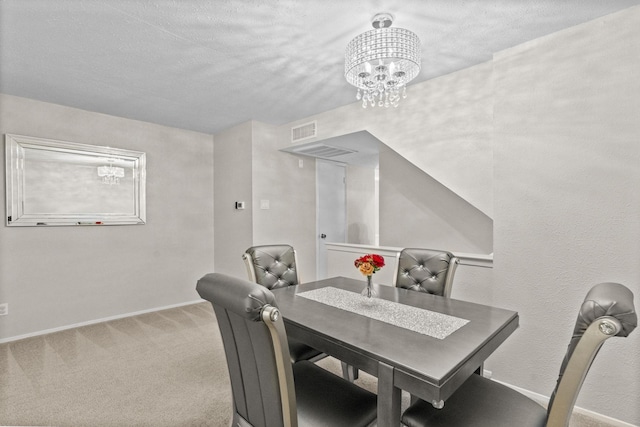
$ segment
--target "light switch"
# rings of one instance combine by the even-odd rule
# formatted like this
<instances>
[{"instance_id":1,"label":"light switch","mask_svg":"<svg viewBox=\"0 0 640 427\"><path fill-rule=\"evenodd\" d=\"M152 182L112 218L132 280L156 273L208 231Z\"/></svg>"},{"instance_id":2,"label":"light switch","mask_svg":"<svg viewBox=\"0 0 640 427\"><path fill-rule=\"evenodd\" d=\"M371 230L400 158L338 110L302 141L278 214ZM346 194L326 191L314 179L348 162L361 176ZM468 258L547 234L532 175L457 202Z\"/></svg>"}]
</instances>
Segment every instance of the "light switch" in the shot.
<instances>
[{"instance_id":1,"label":"light switch","mask_svg":"<svg viewBox=\"0 0 640 427\"><path fill-rule=\"evenodd\" d=\"M243 201L238 201L240 202L235 202L235 209L240 210L241 210L245 209L245 205Z\"/></svg>"},{"instance_id":2,"label":"light switch","mask_svg":"<svg viewBox=\"0 0 640 427\"><path fill-rule=\"evenodd\" d=\"M269 200L261 200L260 203L260 209L270 209L270 204Z\"/></svg>"}]
</instances>

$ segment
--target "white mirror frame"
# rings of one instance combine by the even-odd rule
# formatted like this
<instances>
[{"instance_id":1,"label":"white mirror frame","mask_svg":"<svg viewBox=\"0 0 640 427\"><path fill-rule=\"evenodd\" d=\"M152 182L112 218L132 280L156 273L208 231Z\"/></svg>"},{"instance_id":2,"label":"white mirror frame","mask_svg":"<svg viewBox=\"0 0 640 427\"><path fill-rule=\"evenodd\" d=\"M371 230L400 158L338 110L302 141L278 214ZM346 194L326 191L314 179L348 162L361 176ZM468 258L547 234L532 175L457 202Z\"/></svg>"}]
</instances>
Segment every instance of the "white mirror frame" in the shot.
<instances>
[{"instance_id":1,"label":"white mirror frame","mask_svg":"<svg viewBox=\"0 0 640 427\"><path fill-rule=\"evenodd\" d=\"M142 152L11 134L5 134L6 160L6 226L116 225L141 224L146 223L146 154Z\"/></svg>"}]
</instances>

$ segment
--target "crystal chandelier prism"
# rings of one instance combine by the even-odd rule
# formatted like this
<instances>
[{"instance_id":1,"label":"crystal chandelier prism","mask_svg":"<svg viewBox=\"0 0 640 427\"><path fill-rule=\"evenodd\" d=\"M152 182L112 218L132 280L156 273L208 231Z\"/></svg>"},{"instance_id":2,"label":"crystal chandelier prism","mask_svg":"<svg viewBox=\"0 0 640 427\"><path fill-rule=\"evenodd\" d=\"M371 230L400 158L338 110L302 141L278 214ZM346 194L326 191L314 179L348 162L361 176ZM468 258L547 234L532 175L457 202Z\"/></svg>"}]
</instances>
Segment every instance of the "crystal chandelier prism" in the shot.
<instances>
[{"instance_id":1,"label":"crystal chandelier prism","mask_svg":"<svg viewBox=\"0 0 640 427\"><path fill-rule=\"evenodd\" d=\"M112 185L120 185L120 178L123 178L125 176L125 172L124 168L115 166L111 165L99 166L97 169L98 175L101 179L103 184Z\"/></svg>"},{"instance_id":2,"label":"crystal chandelier prism","mask_svg":"<svg viewBox=\"0 0 640 427\"><path fill-rule=\"evenodd\" d=\"M345 53L345 78L349 83L358 88L356 98L361 101L364 108L368 105L381 107L398 106L400 97L406 98L406 85L418 75L421 65L421 59L420 40L416 34L408 30L400 28L390 28L393 21L393 15L386 13L381 13L374 16L372 23L373 29L359 35L348 43Z\"/></svg>"}]
</instances>

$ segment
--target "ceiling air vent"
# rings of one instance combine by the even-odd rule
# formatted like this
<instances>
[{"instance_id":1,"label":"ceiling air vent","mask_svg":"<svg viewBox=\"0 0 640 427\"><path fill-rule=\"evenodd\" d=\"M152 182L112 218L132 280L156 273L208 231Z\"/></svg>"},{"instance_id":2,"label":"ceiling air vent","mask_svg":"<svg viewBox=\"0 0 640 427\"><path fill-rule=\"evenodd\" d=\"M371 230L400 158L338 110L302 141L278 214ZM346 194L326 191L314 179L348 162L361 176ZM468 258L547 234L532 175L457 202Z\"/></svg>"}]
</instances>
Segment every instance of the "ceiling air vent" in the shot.
<instances>
[{"instance_id":1,"label":"ceiling air vent","mask_svg":"<svg viewBox=\"0 0 640 427\"><path fill-rule=\"evenodd\" d=\"M299 126L291 128L291 141L292 143L316 137L317 135L317 121L312 122L303 124Z\"/></svg>"},{"instance_id":2,"label":"ceiling air vent","mask_svg":"<svg viewBox=\"0 0 640 427\"><path fill-rule=\"evenodd\" d=\"M315 144L297 148L291 151L300 154L314 157L327 158L332 158L349 154L355 153L357 151L343 148L335 147L319 143L320 144Z\"/></svg>"}]
</instances>

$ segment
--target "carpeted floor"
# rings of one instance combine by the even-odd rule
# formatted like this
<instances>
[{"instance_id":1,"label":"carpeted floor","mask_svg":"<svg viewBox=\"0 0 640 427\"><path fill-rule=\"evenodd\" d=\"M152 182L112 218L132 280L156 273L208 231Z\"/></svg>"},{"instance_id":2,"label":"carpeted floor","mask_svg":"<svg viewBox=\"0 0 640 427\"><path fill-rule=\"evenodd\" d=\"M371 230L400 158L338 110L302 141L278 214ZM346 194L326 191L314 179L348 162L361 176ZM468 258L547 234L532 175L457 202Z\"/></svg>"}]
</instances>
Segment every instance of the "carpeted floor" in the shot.
<instances>
[{"instance_id":1,"label":"carpeted floor","mask_svg":"<svg viewBox=\"0 0 640 427\"><path fill-rule=\"evenodd\" d=\"M230 386L218 329L209 303L201 303L59 332L0 345L0 425L9 426L155 426L229 426L231 414ZM607 427L583 416L572 421L571 427ZM358 384L375 392L377 379L362 372ZM340 372L339 362L331 357L318 362L324 367L336 373ZM403 405L409 400L404 395Z\"/></svg>"}]
</instances>

